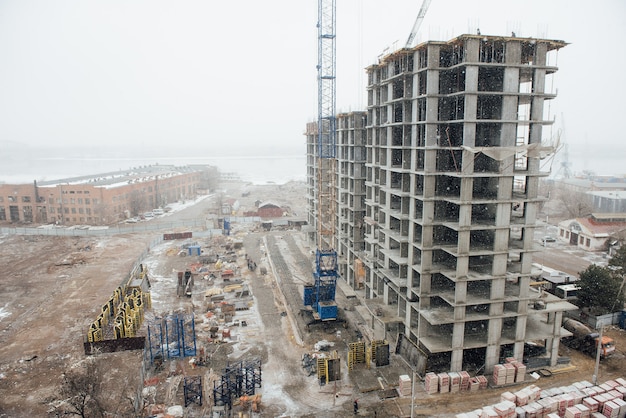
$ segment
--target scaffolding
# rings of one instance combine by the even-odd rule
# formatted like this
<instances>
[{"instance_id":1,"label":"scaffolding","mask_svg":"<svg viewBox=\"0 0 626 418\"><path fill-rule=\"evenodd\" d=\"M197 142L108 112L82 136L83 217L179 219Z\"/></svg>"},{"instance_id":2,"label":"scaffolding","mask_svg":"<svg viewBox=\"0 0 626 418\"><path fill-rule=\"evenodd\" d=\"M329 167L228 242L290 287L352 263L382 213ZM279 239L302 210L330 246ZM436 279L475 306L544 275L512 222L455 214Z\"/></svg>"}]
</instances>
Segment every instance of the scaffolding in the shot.
<instances>
[{"instance_id":1,"label":"scaffolding","mask_svg":"<svg viewBox=\"0 0 626 418\"><path fill-rule=\"evenodd\" d=\"M213 395L215 406L227 406L232 409L232 401L245 395L250 396L255 395L255 389L261 387L262 379L261 359L256 360L242 361L232 365L228 365L224 370L220 380L214 382Z\"/></svg>"},{"instance_id":2,"label":"scaffolding","mask_svg":"<svg viewBox=\"0 0 626 418\"><path fill-rule=\"evenodd\" d=\"M167 359L189 357L196 356L197 347L196 343L195 322L193 314L178 314L165 317L148 325L147 336L147 353L151 364L157 364Z\"/></svg>"},{"instance_id":3,"label":"scaffolding","mask_svg":"<svg viewBox=\"0 0 626 418\"><path fill-rule=\"evenodd\" d=\"M202 406L202 376L193 376L191 377L184 377L184 390L185 408L192 404L196 404Z\"/></svg>"}]
</instances>

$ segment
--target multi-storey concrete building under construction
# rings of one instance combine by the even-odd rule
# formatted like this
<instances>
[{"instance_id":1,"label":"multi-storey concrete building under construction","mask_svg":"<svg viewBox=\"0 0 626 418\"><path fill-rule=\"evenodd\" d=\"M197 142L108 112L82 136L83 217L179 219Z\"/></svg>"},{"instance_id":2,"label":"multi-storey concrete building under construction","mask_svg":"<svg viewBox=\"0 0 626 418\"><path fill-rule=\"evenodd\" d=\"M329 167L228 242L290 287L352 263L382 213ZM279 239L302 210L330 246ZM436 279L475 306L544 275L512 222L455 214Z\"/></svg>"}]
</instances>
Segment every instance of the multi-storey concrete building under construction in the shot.
<instances>
[{"instance_id":1,"label":"multi-storey concrete building under construction","mask_svg":"<svg viewBox=\"0 0 626 418\"><path fill-rule=\"evenodd\" d=\"M483 367L489 372L505 355L521 359L526 341L539 341L546 346L552 366L557 362L562 313L574 306L536 289L531 281L535 220L541 200L537 192L540 178L549 174L541 159L554 151L544 127L551 124L547 101L556 97L550 88L558 50L567 45L563 41L529 38L463 35L446 42L428 42L413 48L402 49L381 58L377 64L368 67L368 105L366 114L359 112L337 115L336 232L334 243L339 255L341 276L356 292L362 303L358 309L371 338L391 341L421 370L460 370ZM316 196L315 135L308 130L310 221L315 224Z\"/></svg>"}]
</instances>

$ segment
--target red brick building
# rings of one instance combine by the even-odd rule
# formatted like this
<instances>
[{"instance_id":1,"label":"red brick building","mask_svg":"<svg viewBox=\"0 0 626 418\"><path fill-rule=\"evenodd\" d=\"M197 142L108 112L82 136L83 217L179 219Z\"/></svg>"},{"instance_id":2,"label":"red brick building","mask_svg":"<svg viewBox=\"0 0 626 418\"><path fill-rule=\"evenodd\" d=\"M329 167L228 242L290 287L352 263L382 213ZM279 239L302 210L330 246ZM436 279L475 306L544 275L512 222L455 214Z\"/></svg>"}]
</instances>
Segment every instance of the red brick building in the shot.
<instances>
[{"instance_id":1,"label":"red brick building","mask_svg":"<svg viewBox=\"0 0 626 418\"><path fill-rule=\"evenodd\" d=\"M77 225L81 224L104 225L111 224L181 199L195 197L200 190L204 192L214 188L220 175L214 166L184 166L180 167L157 165L104 174L30 184L0 184L0 224L15 223L35 223L40 224L55 223L65 225Z\"/></svg>"},{"instance_id":2,"label":"red brick building","mask_svg":"<svg viewBox=\"0 0 626 418\"><path fill-rule=\"evenodd\" d=\"M270 202L262 203L258 208L258 215L262 218L275 218L282 217L285 211L278 205Z\"/></svg>"}]
</instances>

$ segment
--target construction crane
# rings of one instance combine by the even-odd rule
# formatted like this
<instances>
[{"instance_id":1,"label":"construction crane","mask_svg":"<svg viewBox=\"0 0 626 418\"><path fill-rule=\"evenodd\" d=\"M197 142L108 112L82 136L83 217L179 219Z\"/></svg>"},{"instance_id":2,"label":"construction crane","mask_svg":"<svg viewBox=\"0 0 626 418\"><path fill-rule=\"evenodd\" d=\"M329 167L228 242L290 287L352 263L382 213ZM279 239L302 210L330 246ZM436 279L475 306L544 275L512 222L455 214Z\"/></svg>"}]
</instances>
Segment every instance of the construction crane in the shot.
<instances>
[{"instance_id":1,"label":"construction crane","mask_svg":"<svg viewBox=\"0 0 626 418\"><path fill-rule=\"evenodd\" d=\"M317 70L318 92L318 114L316 151L317 155L317 226L317 246L313 286L304 286L304 306L311 306L315 320L328 321L337 319L337 308L335 297L338 274L337 252L333 249L335 235L336 155L336 37L335 29L336 19L336 0L318 0L318 57Z\"/></svg>"},{"instance_id":2,"label":"construction crane","mask_svg":"<svg viewBox=\"0 0 626 418\"><path fill-rule=\"evenodd\" d=\"M413 42L421 25L430 4L432 0L424 0L420 8L412 29L410 34L405 45L405 48L409 48L413 47Z\"/></svg>"}]
</instances>

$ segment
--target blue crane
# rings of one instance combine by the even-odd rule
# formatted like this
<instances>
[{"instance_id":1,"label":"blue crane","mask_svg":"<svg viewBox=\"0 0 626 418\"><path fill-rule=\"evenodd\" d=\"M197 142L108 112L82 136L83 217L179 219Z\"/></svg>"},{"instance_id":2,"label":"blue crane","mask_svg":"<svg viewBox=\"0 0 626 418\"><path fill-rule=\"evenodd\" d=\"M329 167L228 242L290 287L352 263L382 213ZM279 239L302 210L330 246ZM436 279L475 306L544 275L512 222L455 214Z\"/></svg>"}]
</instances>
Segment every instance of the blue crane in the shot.
<instances>
[{"instance_id":1,"label":"blue crane","mask_svg":"<svg viewBox=\"0 0 626 418\"><path fill-rule=\"evenodd\" d=\"M337 319L337 306L335 300L336 286L338 275L337 254L333 247L335 228L336 128L336 35L335 31L336 17L336 0L318 0L318 61L317 65L318 95L317 151L317 194L316 198L317 208L317 246L313 286L306 286L304 292L304 306L311 306L315 320L328 321Z\"/></svg>"}]
</instances>

